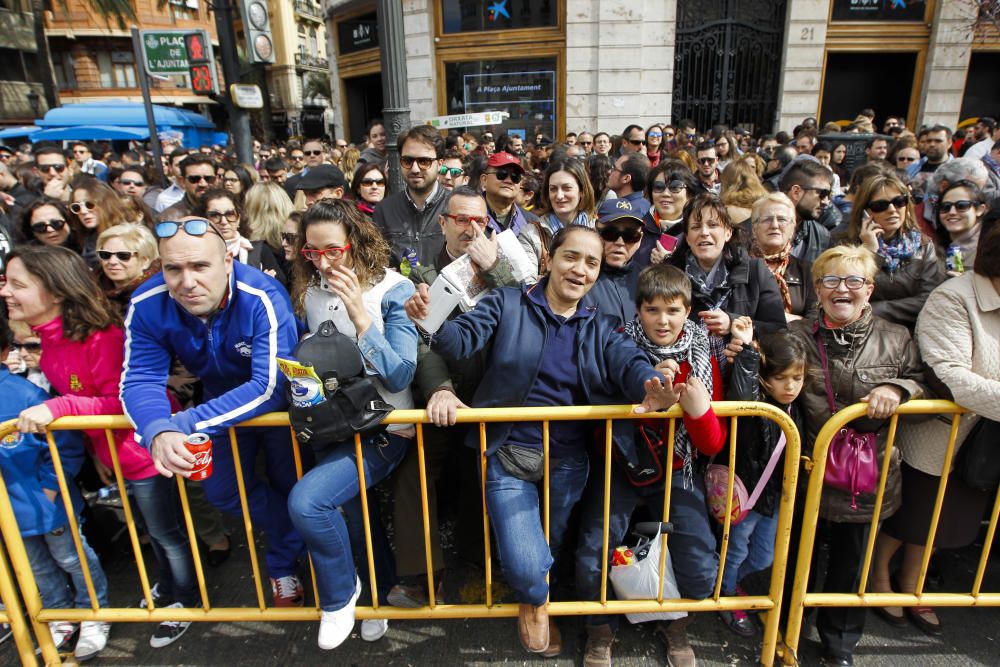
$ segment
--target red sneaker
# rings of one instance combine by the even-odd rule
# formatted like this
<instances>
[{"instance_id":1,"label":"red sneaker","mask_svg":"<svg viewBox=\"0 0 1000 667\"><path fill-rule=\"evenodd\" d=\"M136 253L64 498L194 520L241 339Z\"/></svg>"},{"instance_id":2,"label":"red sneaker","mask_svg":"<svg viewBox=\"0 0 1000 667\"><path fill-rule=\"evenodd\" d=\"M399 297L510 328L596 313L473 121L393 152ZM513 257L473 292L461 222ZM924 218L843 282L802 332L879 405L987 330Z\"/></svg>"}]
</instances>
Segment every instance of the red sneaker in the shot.
<instances>
[{"instance_id":1,"label":"red sneaker","mask_svg":"<svg viewBox=\"0 0 1000 667\"><path fill-rule=\"evenodd\" d=\"M297 576L292 575L270 579L274 604L277 607L302 607L304 603L304 590L302 585Z\"/></svg>"}]
</instances>

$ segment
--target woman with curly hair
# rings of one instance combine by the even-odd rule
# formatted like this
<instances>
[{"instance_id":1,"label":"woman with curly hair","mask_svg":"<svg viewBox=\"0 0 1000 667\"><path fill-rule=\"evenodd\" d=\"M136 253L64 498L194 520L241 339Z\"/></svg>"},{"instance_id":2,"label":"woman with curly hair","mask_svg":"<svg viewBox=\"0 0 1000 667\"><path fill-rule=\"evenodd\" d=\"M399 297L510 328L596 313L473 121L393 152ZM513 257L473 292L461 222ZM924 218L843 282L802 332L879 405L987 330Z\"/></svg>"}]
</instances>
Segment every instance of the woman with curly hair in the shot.
<instances>
[{"instance_id":1,"label":"woman with curly hair","mask_svg":"<svg viewBox=\"0 0 1000 667\"><path fill-rule=\"evenodd\" d=\"M367 222L351 201L321 199L306 211L301 220L293 268L292 300L298 315L304 319L309 332L316 332L321 324L331 319L339 332L355 340L366 359L367 370L383 399L398 410L414 407L410 387L416 370L417 333L403 306L414 291L413 283L395 271L387 271L391 249L375 226ZM317 465L296 484L289 497L290 518L306 542L313 561L322 613L318 641L321 649L333 649L345 641L354 627L354 607L362 589L351 550L350 530L360 527L360 488L353 439L339 442L314 443ZM364 460L365 478L369 488L388 477L403 459L416 430L409 424L389 425L386 432L366 439ZM379 521L373 517L371 523L376 562L392 556ZM361 637L372 642L384 635L388 624L383 618L363 621ZM380 574L376 576L381 588L393 584Z\"/></svg>"}]
</instances>

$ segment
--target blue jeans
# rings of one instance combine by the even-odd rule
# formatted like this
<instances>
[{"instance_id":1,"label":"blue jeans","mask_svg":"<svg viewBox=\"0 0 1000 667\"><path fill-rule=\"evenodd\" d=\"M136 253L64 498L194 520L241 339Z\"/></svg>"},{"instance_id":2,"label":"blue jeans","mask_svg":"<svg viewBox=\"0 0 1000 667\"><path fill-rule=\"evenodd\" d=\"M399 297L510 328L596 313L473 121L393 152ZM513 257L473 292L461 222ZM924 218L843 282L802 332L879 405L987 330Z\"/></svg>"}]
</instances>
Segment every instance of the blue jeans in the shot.
<instances>
[{"instance_id":1,"label":"blue jeans","mask_svg":"<svg viewBox=\"0 0 1000 667\"><path fill-rule=\"evenodd\" d=\"M675 529L667 541L680 594L686 598L703 599L712 595L719 562L711 520L707 513L703 479L695 473L692 488L684 488L683 471L675 471L672 478L670 521ZM588 486L581 515L580 532L576 554L576 587L581 600L600 600L604 491L603 472L595 475ZM640 494L615 465L611 475L608 549L612 550L624 543L632 514L640 503L645 503L654 517L662 517L663 490ZM618 615L596 615L587 617L586 624L618 626ZM614 599L613 589L608 583L608 599Z\"/></svg>"},{"instance_id":2,"label":"blue jeans","mask_svg":"<svg viewBox=\"0 0 1000 667\"><path fill-rule=\"evenodd\" d=\"M747 576L770 567L773 561L777 524L777 517L765 517L751 509L740 523L731 527L722 589L723 595L732 595L740 581Z\"/></svg>"},{"instance_id":3,"label":"blue jeans","mask_svg":"<svg viewBox=\"0 0 1000 667\"><path fill-rule=\"evenodd\" d=\"M156 475L149 478L130 481L135 502L144 520L151 539L158 572L157 588L161 595L181 603L187 608L199 605L196 577L190 545L185 527L175 479Z\"/></svg>"},{"instance_id":4,"label":"blue jeans","mask_svg":"<svg viewBox=\"0 0 1000 667\"><path fill-rule=\"evenodd\" d=\"M42 535L24 537L23 541L41 597L43 606L51 609L90 608L91 604L81 564L68 526ZM99 607L108 607L107 593L108 589L107 579L97 556L81 532L80 537L89 568Z\"/></svg>"},{"instance_id":5,"label":"blue jeans","mask_svg":"<svg viewBox=\"0 0 1000 667\"><path fill-rule=\"evenodd\" d=\"M363 536L359 496L360 490L354 445L352 441L339 443L317 453L317 465L296 484L288 498L288 509L294 526L304 538L313 561L321 607L325 611L336 611L346 606L355 591L356 568L352 553L351 532L339 509L343 507L355 532L355 541ZM411 439L387 434L365 441L363 448L364 468L368 489L385 478L403 461ZM372 520L373 542L386 539L380 526Z\"/></svg>"},{"instance_id":6,"label":"blue jeans","mask_svg":"<svg viewBox=\"0 0 1000 667\"><path fill-rule=\"evenodd\" d=\"M236 433L250 515L255 526L264 530L267 537L266 560L270 576L275 578L297 574L297 559L304 554L304 544L301 536L296 532L288 513L287 497L296 482L296 478L290 431L286 428L237 428ZM202 487L209 502L222 511L241 518L242 513L231 447L228 436L217 437L212 449L213 461L213 474L202 482ZM269 484L256 475L256 457L261 448L265 455Z\"/></svg>"},{"instance_id":7,"label":"blue jeans","mask_svg":"<svg viewBox=\"0 0 1000 667\"><path fill-rule=\"evenodd\" d=\"M522 480L508 473L496 456L488 456L485 491L487 505L506 582L514 591L519 602L540 606L546 602L549 590L546 577L563 542L570 513L583 494L589 471L589 460L582 451L579 456L550 460L550 543L546 543L540 509L541 505L542 483Z\"/></svg>"}]
</instances>

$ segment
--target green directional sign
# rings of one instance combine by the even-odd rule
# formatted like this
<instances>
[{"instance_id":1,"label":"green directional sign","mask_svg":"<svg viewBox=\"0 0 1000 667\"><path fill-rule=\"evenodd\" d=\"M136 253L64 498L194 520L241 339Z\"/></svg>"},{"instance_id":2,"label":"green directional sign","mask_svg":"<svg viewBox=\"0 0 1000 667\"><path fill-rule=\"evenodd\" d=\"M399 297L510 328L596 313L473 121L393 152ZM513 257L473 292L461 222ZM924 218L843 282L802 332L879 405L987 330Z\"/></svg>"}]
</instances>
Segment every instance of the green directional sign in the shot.
<instances>
[{"instance_id":1,"label":"green directional sign","mask_svg":"<svg viewBox=\"0 0 1000 667\"><path fill-rule=\"evenodd\" d=\"M185 43L185 35L193 31L175 30L165 30L161 31L143 30L141 34L141 40L144 64L146 71L150 74L166 75L171 74L188 73L190 64Z\"/></svg>"}]
</instances>

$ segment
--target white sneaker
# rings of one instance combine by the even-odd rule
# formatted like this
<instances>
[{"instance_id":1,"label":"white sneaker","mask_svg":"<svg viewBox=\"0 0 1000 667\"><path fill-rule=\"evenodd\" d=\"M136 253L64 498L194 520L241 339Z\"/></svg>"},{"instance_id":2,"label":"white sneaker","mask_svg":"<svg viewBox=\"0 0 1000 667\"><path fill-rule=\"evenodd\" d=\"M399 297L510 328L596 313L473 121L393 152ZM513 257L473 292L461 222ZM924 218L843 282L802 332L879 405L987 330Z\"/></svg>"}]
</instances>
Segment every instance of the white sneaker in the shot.
<instances>
[{"instance_id":1,"label":"white sneaker","mask_svg":"<svg viewBox=\"0 0 1000 667\"><path fill-rule=\"evenodd\" d=\"M361 638L365 641L372 642L377 641L385 635L388 629L388 619L367 619L362 621L361 628Z\"/></svg>"},{"instance_id":2,"label":"white sneaker","mask_svg":"<svg viewBox=\"0 0 1000 667\"><path fill-rule=\"evenodd\" d=\"M68 622L49 622L49 628L52 640L57 650L62 650L77 630L77 624Z\"/></svg>"},{"instance_id":3,"label":"white sneaker","mask_svg":"<svg viewBox=\"0 0 1000 667\"><path fill-rule=\"evenodd\" d=\"M354 613L357 600L361 592L361 584L360 579L356 577L356 585L354 593L346 605L341 609L331 612L322 612L318 637L318 646L324 650L329 650L337 647L347 639L353 629L355 621Z\"/></svg>"},{"instance_id":4,"label":"white sneaker","mask_svg":"<svg viewBox=\"0 0 1000 667\"><path fill-rule=\"evenodd\" d=\"M106 646L110 629L110 623L104 622L87 621L82 623L79 636L74 653L77 661L82 662L89 660L97 656Z\"/></svg>"}]
</instances>

